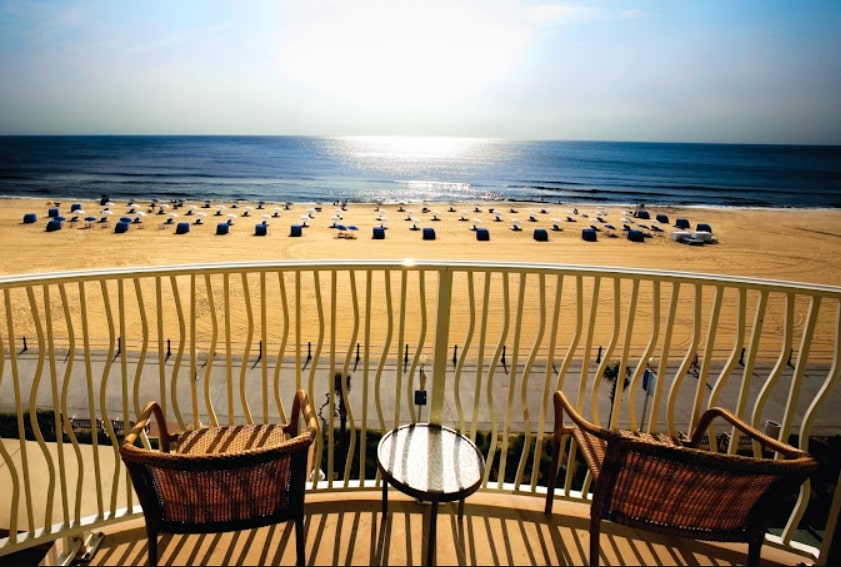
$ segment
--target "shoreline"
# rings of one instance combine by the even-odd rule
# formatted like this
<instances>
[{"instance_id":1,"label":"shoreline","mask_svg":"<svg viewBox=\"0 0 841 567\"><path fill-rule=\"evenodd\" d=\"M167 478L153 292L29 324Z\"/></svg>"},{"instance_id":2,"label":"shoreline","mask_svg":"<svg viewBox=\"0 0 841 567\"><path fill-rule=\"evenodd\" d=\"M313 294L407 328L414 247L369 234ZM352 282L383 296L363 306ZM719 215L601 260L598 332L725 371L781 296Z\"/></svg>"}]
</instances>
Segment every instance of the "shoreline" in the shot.
<instances>
[{"instance_id":1,"label":"shoreline","mask_svg":"<svg viewBox=\"0 0 841 567\"><path fill-rule=\"evenodd\" d=\"M539 206L559 206L585 208L634 208L638 203L626 202L576 201L520 199L514 198L498 199L487 198L471 200L382 200L383 206L416 205L464 205L504 203ZM651 203L644 203L651 209L657 208L666 209L695 209L761 211L841 211L841 206L809 206L731 205L692 203ZM179 201L195 204L209 201L214 205L235 203L243 205L256 205L261 201L268 205L283 205L288 202L297 205L333 206L326 201L316 200L307 201L261 200L243 197L232 199L179 198L160 196L153 196L145 199L119 197L114 203L119 205L129 203L144 204L156 199L164 204ZM96 202L98 197L11 195L0 195L0 204L4 201L41 201L48 203L52 201L67 202ZM347 205L376 206L381 201L358 201L346 200Z\"/></svg>"}]
</instances>

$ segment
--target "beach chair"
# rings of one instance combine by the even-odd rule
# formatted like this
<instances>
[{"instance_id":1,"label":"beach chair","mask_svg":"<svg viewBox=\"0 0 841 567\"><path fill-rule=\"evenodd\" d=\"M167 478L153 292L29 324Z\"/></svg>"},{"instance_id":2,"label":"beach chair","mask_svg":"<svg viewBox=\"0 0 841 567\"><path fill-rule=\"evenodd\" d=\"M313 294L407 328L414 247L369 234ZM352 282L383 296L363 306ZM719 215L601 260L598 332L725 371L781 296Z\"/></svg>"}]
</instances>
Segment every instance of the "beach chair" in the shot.
<instances>
[{"instance_id":1,"label":"beach chair","mask_svg":"<svg viewBox=\"0 0 841 567\"><path fill-rule=\"evenodd\" d=\"M429 227L425 227L422 232L422 236L423 240L435 240L436 236L434 228Z\"/></svg>"},{"instance_id":2,"label":"beach chair","mask_svg":"<svg viewBox=\"0 0 841 567\"><path fill-rule=\"evenodd\" d=\"M760 432L726 409L710 408L703 413L687 443L667 435L603 428L583 418L562 391L556 391L553 400L555 414L550 468L544 512L551 515L561 454L565 449L565 440L571 435L587 466L594 485L590 508L590 565L598 565L602 520L671 537L680 537L708 541L748 543L747 565L758 565L766 531L776 509L796 500L801 485L818 467L817 459L805 452ZM738 429L769 452L770 456L755 457L708 451L699 447L715 419L724 420L726 427ZM565 425L565 415L571 420L572 425Z\"/></svg>"},{"instance_id":3,"label":"beach chair","mask_svg":"<svg viewBox=\"0 0 841 567\"><path fill-rule=\"evenodd\" d=\"M294 522L297 564L305 566L304 501L311 460L311 447L318 431L317 418L305 390L297 390L288 424L250 424L207 427L171 433L160 405L154 401L148 402L135 424L120 446L120 456L125 464L145 517L148 542L149 563L156 566L158 559L158 535L162 533L185 534L228 532L271 525L283 522ZM144 433L153 416L158 424L160 450L151 450Z\"/></svg>"},{"instance_id":4,"label":"beach chair","mask_svg":"<svg viewBox=\"0 0 841 567\"><path fill-rule=\"evenodd\" d=\"M629 241L634 242L644 242L645 239L644 234L642 231L636 229L632 229L627 232L627 237Z\"/></svg>"}]
</instances>

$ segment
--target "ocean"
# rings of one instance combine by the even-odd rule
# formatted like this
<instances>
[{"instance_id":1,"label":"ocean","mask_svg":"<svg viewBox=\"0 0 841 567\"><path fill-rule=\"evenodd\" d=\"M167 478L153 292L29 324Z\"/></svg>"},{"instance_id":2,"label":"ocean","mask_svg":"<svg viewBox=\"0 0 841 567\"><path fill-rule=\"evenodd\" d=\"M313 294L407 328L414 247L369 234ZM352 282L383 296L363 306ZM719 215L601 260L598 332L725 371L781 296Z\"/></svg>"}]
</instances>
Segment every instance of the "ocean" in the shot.
<instances>
[{"instance_id":1,"label":"ocean","mask_svg":"<svg viewBox=\"0 0 841 567\"><path fill-rule=\"evenodd\" d=\"M645 204L686 206L828 208L841 207L841 146L816 146L570 141L521 141L494 139L400 137L199 136L0 136L0 196L57 199L99 199L104 193L114 200L172 200L230 202L238 200L276 202L449 202L522 201L593 204Z\"/></svg>"}]
</instances>

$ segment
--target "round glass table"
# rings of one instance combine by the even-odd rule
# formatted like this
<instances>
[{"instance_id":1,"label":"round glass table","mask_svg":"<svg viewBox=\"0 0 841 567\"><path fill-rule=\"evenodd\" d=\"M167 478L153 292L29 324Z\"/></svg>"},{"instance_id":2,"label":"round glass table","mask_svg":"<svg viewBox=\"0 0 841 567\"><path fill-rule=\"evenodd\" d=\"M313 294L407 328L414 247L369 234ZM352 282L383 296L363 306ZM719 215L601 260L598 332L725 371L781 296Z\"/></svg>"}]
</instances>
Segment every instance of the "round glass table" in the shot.
<instances>
[{"instance_id":1,"label":"round glass table","mask_svg":"<svg viewBox=\"0 0 841 567\"><path fill-rule=\"evenodd\" d=\"M479 488L484 474L484 458L474 443L470 439L447 427L425 423L402 425L386 433L380 441L377 450L377 465L383 477L383 518L387 519L387 492L389 484L406 494L419 500L431 502L427 548L427 565L434 564L438 503L459 501L459 520L463 517L464 499Z\"/></svg>"}]
</instances>

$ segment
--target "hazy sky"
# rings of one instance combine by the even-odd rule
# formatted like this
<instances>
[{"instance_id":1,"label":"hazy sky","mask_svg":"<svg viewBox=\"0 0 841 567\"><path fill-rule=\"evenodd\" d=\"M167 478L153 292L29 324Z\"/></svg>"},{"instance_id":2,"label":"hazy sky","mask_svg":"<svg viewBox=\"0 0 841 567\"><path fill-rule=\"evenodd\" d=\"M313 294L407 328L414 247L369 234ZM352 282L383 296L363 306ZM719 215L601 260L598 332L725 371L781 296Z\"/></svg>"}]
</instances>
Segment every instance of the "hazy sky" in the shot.
<instances>
[{"instance_id":1,"label":"hazy sky","mask_svg":"<svg viewBox=\"0 0 841 567\"><path fill-rule=\"evenodd\" d=\"M370 0L92 1L0 1L0 134L254 134L303 135L419 135L553 139L694 141L841 144L841 0L549 1Z\"/></svg>"}]
</instances>

